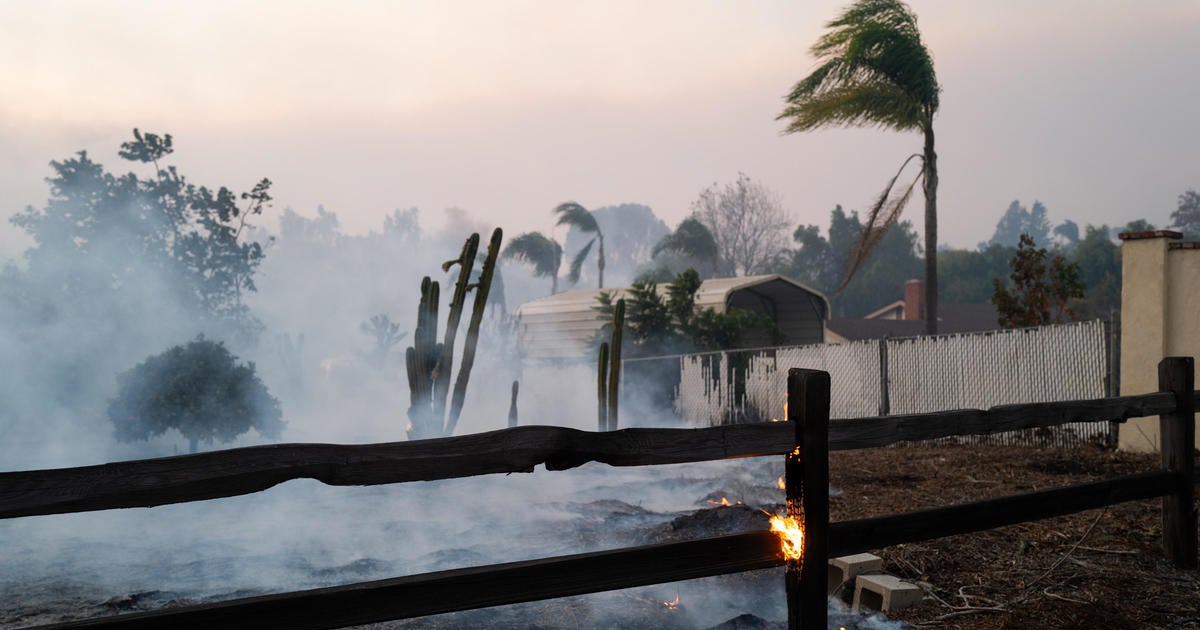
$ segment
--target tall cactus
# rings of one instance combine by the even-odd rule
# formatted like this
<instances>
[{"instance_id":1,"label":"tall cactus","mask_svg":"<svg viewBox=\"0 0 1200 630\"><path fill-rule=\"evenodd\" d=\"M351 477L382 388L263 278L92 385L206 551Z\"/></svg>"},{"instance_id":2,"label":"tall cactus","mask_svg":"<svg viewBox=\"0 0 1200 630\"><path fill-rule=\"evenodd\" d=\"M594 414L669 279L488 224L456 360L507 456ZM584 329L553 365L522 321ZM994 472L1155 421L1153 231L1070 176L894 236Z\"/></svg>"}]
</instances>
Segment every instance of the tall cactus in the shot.
<instances>
[{"instance_id":1,"label":"tall cactus","mask_svg":"<svg viewBox=\"0 0 1200 630\"><path fill-rule=\"evenodd\" d=\"M424 439L451 435L460 415L476 351L479 333L502 237L502 230L497 228L493 233L478 283L470 285L470 277L477 254L480 237L476 233L466 240L459 258L443 264L443 271L447 271L455 264L461 266L447 317L447 325L443 343L437 343L437 319L440 294L439 284L426 276L422 281L416 329L413 336L413 344L406 352L410 398L408 438ZM454 345L465 304L466 292L475 289L475 299L448 416L446 402L452 373Z\"/></svg>"},{"instance_id":2,"label":"tall cactus","mask_svg":"<svg viewBox=\"0 0 1200 630\"><path fill-rule=\"evenodd\" d=\"M609 368L608 362L609 350L609 346L608 342L601 342L599 349L597 377L598 431L602 432L608 430L608 413L607 402L608 392L607 379Z\"/></svg>"},{"instance_id":3,"label":"tall cactus","mask_svg":"<svg viewBox=\"0 0 1200 630\"><path fill-rule=\"evenodd\" d=\"M449 436L453 433L465 402L466 388L474 362L479 335L479 331L487 304L497 260L499 255L503 232L501 228L495 228L489 243L486 257L481 268L480 277L475 289L475 297L472 314L463 348L462 361L456 380L446 425L445 435Z\"/></svg>"},{"instance_id":4,"label":"tall cactus","mask_svg":"<svg viewBox=\"0 0 1200 630\"><path fill-rule=\"evenodd\" d=\"M613 312L612 329L609 354L610 370L608 381L608 430L613 431L618 429L618 410L623 328L626 306L624 299L619 299L616 304Z\"/></svg>"},{"instance_id":5,"label":"tall cactus","mask_svg":"<svg viewBox=\"0 0 1200 630\"><path fill-rule=\"evenodd\" d=\"M625 311L625 300L617 300L612 312L612 328L610 341L601 343L599 351L597 375L598 431L612 431L618 428L618 412L621 359L621 348Z\"/></svg>"}]
</instances>

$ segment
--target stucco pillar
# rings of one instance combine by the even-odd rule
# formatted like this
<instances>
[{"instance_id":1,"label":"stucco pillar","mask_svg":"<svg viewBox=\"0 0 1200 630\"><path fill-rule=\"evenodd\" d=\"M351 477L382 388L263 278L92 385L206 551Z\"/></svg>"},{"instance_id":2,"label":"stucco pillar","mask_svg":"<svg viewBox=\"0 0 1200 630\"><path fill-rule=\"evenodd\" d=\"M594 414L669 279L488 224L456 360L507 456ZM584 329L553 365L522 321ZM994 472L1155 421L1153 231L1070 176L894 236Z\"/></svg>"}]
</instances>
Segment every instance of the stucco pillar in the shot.
<instances>
[{"instance_id":1,"label":"stucco pillar","mask_svg":"<svg viewBox=\"0 0 1200 630\"><path fill-rule=\"evenodd\" d=\"M1159 229L1152 232L1122 233L1122 266L1120 395L1133 395L1158 391L1157 364L1166 356L1199 356L1200 352L1200 250L1197 243L1181 243L1182 234ZM1135 451L1159 451L1159 426L1157 417L1131 419L1122 425L1119 434L1119 449Z\"/></svg>"}]
</instances>

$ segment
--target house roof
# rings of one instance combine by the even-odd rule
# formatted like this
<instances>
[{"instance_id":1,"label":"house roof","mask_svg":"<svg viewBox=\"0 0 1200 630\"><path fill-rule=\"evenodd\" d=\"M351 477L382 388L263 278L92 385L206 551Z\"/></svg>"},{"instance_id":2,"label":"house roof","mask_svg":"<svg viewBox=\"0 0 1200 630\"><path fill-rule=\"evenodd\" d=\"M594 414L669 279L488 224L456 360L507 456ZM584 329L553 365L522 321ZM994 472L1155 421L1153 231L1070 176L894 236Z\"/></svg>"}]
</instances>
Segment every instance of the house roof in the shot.
<instances>
[{"instance_id":1,"label":"house roof","mask_svg":"<svg viewBox=\"0 0 1200 630\"><path fill-rule=\"evenodd\" d=\"M924 333L924 320L871 319L861 318L831 318L825 323L832 342L835 338L848 341L894 337L916 336ZM949 334L999 329L997 309L991 304L975 304L946 302L938 304L938 334Z\"/></svg>"},{"instance_id":2,"label":"house roof","mask_svg":"<svg viewBox=\"0 0 1200 630\"><path fill-rule=\"evenodd\" d=\"M618 288L572 290L526 302L515 309L519 323L522 348L528 357L572 357L584 354L601 325L594 308L598 305L597 298L602 291L610 292L615 300L630 295L627 286ZM726 312L735 293L742 292L768 297L784 312L802 307L809 312L816 306L818 320L823 320L829 313L828 299L820 292L779 274L704 280L697 292L695 303L697 309L711 308L718 313ZM669 283L656 284L659 295L666 295ZM801 300L789 296L803 296L803 305L795 304Z\"/></svg>"}]
</instances>

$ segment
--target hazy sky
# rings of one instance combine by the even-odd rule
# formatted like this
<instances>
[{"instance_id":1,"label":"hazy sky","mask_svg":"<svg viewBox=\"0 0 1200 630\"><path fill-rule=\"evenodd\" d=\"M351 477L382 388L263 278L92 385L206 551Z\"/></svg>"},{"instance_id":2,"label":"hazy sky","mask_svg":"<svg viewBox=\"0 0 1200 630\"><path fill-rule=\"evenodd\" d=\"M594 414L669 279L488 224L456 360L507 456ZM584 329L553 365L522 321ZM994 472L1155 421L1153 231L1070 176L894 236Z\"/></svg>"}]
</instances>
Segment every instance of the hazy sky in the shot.
<instances>
[{"instance_id":1,"label":"hazy sky","mask_svg":"<svg viewBox=\"0 0 1200 630\"><path fill-rule=\"evenodd\" d=\"M777 190L796 221L825 226L834 204L863 209L907 154L921 150L919 136L878 130L835 130L785 136L775 119L785 92L814 66L807 50L844 1L506 2L39 2L0 3L0 206L5 216L47 199L48 162L84 149L110 167L128 170L115 151L133 127L175 135L175 165L195 182L245 190L264 175L275 181L275 216L287 206L309 216L321 202L354 233L378 228L391 209L419 206L425 226L439 226L445 208L454 206L515 232L552 227L551 207L570 198L591 207L627 202L647 203L673 227L704 186L745 173ZM1121 224L1138 217L1163 225L1183 190L1200 187L1200 1L1131 2L1012 0L992 2L912 1L944 90L936 128L941 171L939 202L942 242L965 247L986 239L1010 200L1045 202L1053 221ZM12 256L25 246L15 227L0 225L0 257ZM921 224L918 198L907 215Z\"/></svg>"}]
</instances>

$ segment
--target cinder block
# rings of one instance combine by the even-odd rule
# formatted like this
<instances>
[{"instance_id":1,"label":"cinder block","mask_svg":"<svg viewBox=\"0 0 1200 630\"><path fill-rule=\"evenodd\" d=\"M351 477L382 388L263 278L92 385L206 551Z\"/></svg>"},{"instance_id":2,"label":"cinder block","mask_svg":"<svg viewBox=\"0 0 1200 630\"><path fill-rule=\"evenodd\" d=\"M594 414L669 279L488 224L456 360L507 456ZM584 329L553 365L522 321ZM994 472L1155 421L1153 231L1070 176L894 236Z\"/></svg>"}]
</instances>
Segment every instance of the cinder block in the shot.
<instances>
[{"instance_id":1,"label":"cinder block","mask_svg":"<svg viewBox=\"0 0 1200 630\"><path fill-rule=\"evenodd\" d=\"M853 612L873 611L886 612L918 604L923 600L923 592L920 587L894 576L893 575L857 575L855 593L852 608Z\"/></svg>"},{"instance_id":2,"label":"cinder block","mask_svg":"<svg viewBox=\"0 0 1200 630\"><path fill-rule=\"evenodd\" d=\"M883 561L880 557L867 553L858 554L833 558L828 561L828 586L829 594L833 594L841 584L854 580L860 574L883 571Z\"/></svg>"}]
</instances>

